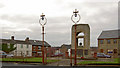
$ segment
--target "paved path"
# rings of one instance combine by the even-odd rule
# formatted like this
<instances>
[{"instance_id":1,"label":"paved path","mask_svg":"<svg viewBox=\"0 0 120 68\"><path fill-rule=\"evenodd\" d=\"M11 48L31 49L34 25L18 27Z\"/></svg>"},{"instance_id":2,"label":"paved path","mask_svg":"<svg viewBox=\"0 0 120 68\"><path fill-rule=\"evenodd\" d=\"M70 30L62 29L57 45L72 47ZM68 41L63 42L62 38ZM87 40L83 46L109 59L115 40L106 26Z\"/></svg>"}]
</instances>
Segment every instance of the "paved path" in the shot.
<instances>
[{"instance_id":1,"label":"paved path","mask_svg":"<svg viewBox=\"0 0 120 68\"><path fill-rule=\"evenodd\" d=\"M60 61L48 64L45 66L70 66L70 59L57 58L50 58L52 59L56 59L60 60ZM97 60L77 60L77 64L78 63L82 61L101 61L108 62L106 61L113 62L114 60L115 59L106 58L100 58ZM74 62L74 60L72 60L72 63L75 63ZM75 64L73 64L71 64L73 65Z\"/></svg>"},{"instance_id":2,"label":"paved path","mask_svg":"<svg viewBox=\"0 0 120 68\"><path fill-rule=\"evenodd\" d=\"M48 64L46 65L49 66L70 66L70 60L68 59L64 59L60 60L60 61Z\"/></svg>"},{"instance_id":3,"label":"paved path","mask_svg":"<svg viewBox=\"0 0 120 68\"><path fill-rule=\"evenodd\" d=\"M60 61L48 64L45 66L70 66L70 59L58 58L60 59L56 58L56 59L61 60ZM77 63L81 62L79 61L81 60L77 60ZM72 60L72 63L74 63L74 60Z\"/></svg>"}]
</instances>

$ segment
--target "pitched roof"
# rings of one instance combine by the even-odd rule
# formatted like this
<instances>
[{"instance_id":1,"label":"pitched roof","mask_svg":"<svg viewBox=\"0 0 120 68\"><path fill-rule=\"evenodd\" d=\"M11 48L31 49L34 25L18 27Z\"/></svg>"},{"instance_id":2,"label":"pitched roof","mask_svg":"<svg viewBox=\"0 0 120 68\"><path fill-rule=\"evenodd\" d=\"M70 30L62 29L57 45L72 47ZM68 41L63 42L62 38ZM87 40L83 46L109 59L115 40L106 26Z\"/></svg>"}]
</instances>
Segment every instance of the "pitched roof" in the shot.
<instances>
[{"instance_id":1,"label":"pitched roof","mask_svg":"<svg viewBox=\"0 0 120 68\"><path fill-rule=\"evenodd\" d=\"M10 43L15 44L16 42L14 40L8 39L0 39L0 43Z\"/></svg>"},{"instance_id":2,"label":"pitched roof","mask_svg":"<svg viewBox=\"0 0 120 68\"><path fill-rule=\"evenodd\" d=\"M5 39L0 39L0 43L5 43L18 44L29 44L31 43L27 42L21 40L17 40Z\"/></svg>"},{"instance_id":3,"label":"pitched roof","mask_svg":"<svg viewBox=\"0 0 120 68\"><path fill-rule=\"evenodd\" d=\"M120 38L120 29L116 30L114 30L102 31L102 32L98 38L98 39L111 38Z\"/></svg>"},{"instance_id":4,"label":"pitched roof","mask_svg":"<svg viewBox=\"0 0 120 68\"><path fill-rule=\"evenodd\" d=\"M29 40L28 42L21 40L17 40L5 39L0 39L0 43L5 43L18 44L29 44L38 46L38 45L42 46L42 41L36 40ZM44 46L46 46L50 47L50 46L45 40L44 42Z\"/></svg>"},{"instance_id":5,"label":"pitched roof","mask_svg":"<svg viewBox=\"0 0 120 68\"><path fill-rule=\"evenodd\" d=\"M63 46L67 48L68 49L72 48L71 47L71 45L64 44L60 47L64 47Z\"/></svg>"},{"instance_id":6,"label":"pitched roof","mask_svg":"<svg viewBox=\"0 0 120 68\"><path fill-rule=\"evenodd\" d=\"M30 42L28 42L20 40L15 40L17 44L30 44Z\"/></svg>"},{"instance_id":7,"label":"pitched roof","mask_svg":"<svg viewBox=\"0 0 120 68\"><path fill-rule=\"evenodd\" d=\"M33 45L39 46L38 45L42 46L42 41L36 40L29 40L29 42ZM45 40L44 42L44 46L50 46Z\"/></svg>"}]
</instances>

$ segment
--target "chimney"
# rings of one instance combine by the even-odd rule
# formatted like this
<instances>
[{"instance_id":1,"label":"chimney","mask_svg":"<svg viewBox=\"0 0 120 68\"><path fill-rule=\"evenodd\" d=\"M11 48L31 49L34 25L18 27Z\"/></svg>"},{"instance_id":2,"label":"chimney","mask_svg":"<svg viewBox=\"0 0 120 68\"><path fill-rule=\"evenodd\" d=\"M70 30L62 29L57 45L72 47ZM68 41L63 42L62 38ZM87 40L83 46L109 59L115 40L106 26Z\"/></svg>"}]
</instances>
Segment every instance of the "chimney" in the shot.
<instances>
[{"instance_id":1,"label":"chimney","mask_svg":"<svg viewBox=\"0 0 120 68\"><path fill-rule=\"evenodd\" d=\"M27 43L29 41L29 37L28 36L25 40Z\"/></svg>"},{"instance_id":2,"label":"chimney","mask_svg":"<svg viewBox=\"0 0 120 68\"><path fill-rule=\"evenodd\" d=\"M14 36L11 36L11 40L14 40Z\"/></svg>"}]
</instances>

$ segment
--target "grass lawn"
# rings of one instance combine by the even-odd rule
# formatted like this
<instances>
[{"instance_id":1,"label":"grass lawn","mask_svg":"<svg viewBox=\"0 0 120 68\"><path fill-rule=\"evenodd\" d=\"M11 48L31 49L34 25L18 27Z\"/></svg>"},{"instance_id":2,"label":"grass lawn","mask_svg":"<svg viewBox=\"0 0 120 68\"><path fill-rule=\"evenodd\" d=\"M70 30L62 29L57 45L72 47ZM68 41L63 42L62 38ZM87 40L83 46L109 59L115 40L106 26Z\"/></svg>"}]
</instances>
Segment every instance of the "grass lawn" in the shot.
<instances>
[{"instance_id":1,"label":"grass lawn","mask_svg":"<svg viewBox=\"0 0 120 68\"><path fill-rule=\"evenodd\" d=\"M110 62L104 61L106 62L102 61L83 61L77 64L116 64L114 63L118 64L116 63L120 63L120 62L119 62L120 58L116 58L115 57L114 62Z\"/></svg>"},{"instance_id":2,"label":"grass lawn","mask_svg":"<svg viewBox=\"0 0 120 68\"><path fill-rule=\"evenodd\" d=\"M25 59L21 58L2 58L2 61L20 61L33 62L42 62L42 58L23 58ZM59 60L57 60L47 60L47 62L55 62Z\"/></svg>"}]
</instances>

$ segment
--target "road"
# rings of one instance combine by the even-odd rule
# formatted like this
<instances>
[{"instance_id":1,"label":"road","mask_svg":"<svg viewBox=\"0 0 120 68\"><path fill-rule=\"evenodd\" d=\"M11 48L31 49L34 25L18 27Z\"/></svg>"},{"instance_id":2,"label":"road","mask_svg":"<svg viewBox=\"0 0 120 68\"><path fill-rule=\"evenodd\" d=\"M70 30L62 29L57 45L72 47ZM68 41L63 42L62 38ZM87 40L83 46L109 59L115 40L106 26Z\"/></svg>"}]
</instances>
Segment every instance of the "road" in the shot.
<instances>
[{"instance_id":1,"label":"road","mask_svg":"<svg viewBox=\"0 0 120 68\"><path fill-rule=\"evenodd\" d=\"M2 62L2 66L40 66L42 64L32 64L20 63L14 63L6 62Z\"/></svg>"}]
</instances>

